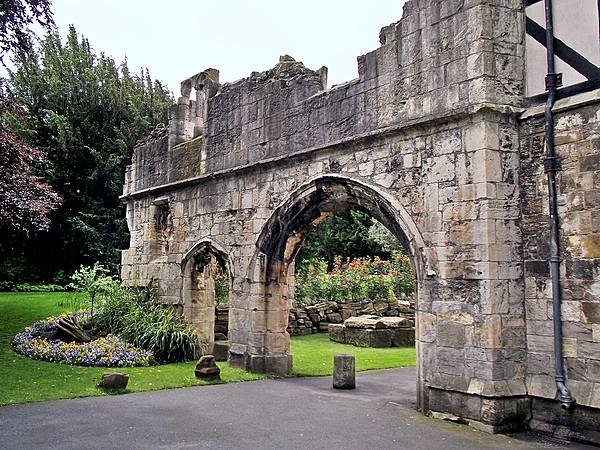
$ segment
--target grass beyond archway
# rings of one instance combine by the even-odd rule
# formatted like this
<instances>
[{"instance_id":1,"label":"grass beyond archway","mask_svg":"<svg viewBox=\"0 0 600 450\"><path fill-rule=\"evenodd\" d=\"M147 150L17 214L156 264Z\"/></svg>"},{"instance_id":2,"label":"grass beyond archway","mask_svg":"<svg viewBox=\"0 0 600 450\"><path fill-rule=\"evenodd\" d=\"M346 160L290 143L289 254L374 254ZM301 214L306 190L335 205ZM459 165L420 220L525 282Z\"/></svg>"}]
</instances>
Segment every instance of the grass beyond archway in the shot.
<instances>
[{"instance_id":1,"label":"grass beyond archway","mask_svg":"<svg viewBox=\"0 0 600 450\"><path fill-rule=\"evenodd\" d=\"M321 333L312 335L292 337L291 342L291 350L293 357L293 376L320 376L331 375L333 371L333 358L335 354L350 354L355 356L356 370L361 371L400 367L415 366L416 357L415 348L400 348L396 347L386 348L367 348L357 347L347 344L342 344L330 341L327 333Z\"/></svg>"},{"instance_id":2,"label":"grass beyond archway","mask_svg":"<svg viewBox=\"0 0 600 450\"><path fill-rule=\"evenodd\" d=\"M17 333L34 322L65 311L59 304L69 293L0 293L0 405L91 396L107 395L95 387L103 372L117 370L130 375L127 392L138 392L209 384L197 380L193 374L195 362L168 364L158 366L114 369L63 365L34 360L14 353L10 347L10 339ZM414 349L366 349L330 342L325 334L292 338L292 350L294 357L294 375L299 376L327 375L331 373L333 353L351 353L357 356L357 370L366 370L415 365ZM222 382L234 382L264 379L264 375L254 374L228 367L226 363L220 363Z\"/></svg>"}]
</instances>

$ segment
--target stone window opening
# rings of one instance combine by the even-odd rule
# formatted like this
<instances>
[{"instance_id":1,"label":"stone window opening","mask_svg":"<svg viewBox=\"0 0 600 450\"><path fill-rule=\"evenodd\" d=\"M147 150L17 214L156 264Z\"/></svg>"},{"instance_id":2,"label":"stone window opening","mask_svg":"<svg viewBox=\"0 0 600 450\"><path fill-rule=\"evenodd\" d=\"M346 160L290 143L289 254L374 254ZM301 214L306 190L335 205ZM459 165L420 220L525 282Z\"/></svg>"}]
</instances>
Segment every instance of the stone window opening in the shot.
<instances>
[{"instance_id":1,"label":"stone window opening","mask_svg":"<svg viewBox=\"0 0 600 450\"><path fill-rule=\"evenodd\" d=\"M164 197L153 200L154 210L153 223L155 242L155 252L159 255L166 255L169 249L169 240L172 234L172 218L168 197Z\"/></svg>"},{"instance_id":2,"label":"stone window opening","mask_svg":"<svg viewBox=\"0 0 600 450\"><path fill-rule=\"evenodd\" d=\"M155 223L155 231L163 231L167 230L169 226L170 216L170 210L168 202L156 204L154 217Z\"/></svg>"}]
</instances>

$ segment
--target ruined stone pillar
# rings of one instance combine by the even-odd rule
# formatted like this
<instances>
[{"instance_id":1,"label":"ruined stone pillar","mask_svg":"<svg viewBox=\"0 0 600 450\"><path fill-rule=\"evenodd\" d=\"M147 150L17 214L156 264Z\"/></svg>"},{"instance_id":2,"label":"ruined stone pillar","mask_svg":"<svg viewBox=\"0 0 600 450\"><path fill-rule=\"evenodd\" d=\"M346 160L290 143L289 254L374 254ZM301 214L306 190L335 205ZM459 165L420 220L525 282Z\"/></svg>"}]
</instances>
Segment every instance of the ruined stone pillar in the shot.
<instances>
[{"instance_id":1,"label":"ruined stone pillar","mask_svg":"<svg viewBox=\"0 0 600 450\"><path fill-rule=\"evenodd\" d=\"M289 374L292 366L292 356L290 352L290 338L287 332L288 319L291 302L288 293L288 286L282 281L273 280L265 281L265 271L262 264L256 274L258 279L245 284L249 291L244 303L247 315L240 311L239 320L230 321L230 329L234 329L230 339L233 343L230 349L230 363L238 367L243 367L253 372L266 373L282 376ZM247 345L234 344L239 340L246 335ZM244 333L245 318L247 323L248 330Z\"/></svg>"}]
</instances>

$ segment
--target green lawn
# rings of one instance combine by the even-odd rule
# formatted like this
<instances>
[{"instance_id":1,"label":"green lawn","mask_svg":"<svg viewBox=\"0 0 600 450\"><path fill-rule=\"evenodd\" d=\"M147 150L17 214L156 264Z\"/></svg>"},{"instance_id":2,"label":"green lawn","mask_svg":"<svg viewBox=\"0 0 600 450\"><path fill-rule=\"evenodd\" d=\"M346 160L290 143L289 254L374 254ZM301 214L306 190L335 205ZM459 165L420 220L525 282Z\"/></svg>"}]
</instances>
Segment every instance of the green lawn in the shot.
<instances>
[{"instance_id":1,"label":"green lawn","mask_svg":"<svg viewBox=\"0 0 600 450\"><path fill-rule=\"evenodd\" d=\"M335 354L350 354L355 356L356 370L362 371L398 367L414 366L416 359L415 348L365 348L344 344L336 343L329 340L328 334L321 333L312 335L293 337L291 341L291 352L293 356L293 375L300 376L312 376L331 375L333 371L333 358Z\"/></svg>"},{"instance_id":2,"label":"green lawn","mask_svg":"<svg viewBox=\"0 0 600 450\"><path fill-rule=\"evenodd\" d=\"M60 305L68 294L62 293L0 293L0 405L89 396L107 395L95 387L103 372L114 369L81 367L50 363L34 360L15 354L10 347L10 341L13 335L35 321L63 312L66 308ZM415 349L366 349L330 342L326 334L292 338L292 352L294 359L293 375L331 375L334 353L350 353L356 356L357 370L365 370L415 365ZM116 369L130 375L127 392L136 392L208 384L197 380L194 376L194 362L147 367ZM223 382L232 382L264 379L265 376L230 368L226 363L219 363Z\"/></svg>"}]
</instances>

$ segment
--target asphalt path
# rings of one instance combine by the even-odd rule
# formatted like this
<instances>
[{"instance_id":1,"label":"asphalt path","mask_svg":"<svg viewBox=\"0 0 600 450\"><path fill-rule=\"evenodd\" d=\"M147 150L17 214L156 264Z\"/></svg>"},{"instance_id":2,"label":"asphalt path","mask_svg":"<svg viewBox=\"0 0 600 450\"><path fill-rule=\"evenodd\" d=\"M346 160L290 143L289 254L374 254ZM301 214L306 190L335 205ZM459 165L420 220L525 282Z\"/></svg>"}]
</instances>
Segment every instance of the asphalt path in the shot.
<instances>
[{"instance_id":1,"label":"asphalt path","mask_svg":"<svg viewBox=\"0 0 600 450\"><path fill-rule=\"evenodd\" d=\"M465 426L424 417L415 411L415 368L405 368L358 373L356 390L333 390L331 377L281 379L187 388L141 393L44 402L0 407L0 449L19 449L316 449L469 449L592 448L586 446L562 443L529 433L513 435L490 435Z\"/></svg>"}]
</instances>

